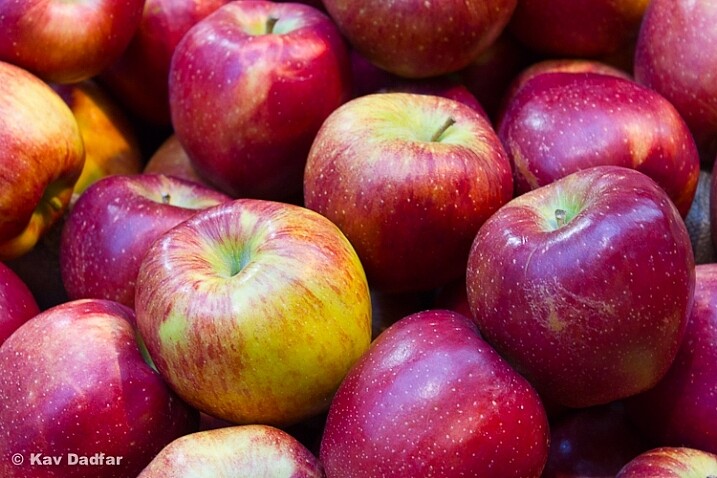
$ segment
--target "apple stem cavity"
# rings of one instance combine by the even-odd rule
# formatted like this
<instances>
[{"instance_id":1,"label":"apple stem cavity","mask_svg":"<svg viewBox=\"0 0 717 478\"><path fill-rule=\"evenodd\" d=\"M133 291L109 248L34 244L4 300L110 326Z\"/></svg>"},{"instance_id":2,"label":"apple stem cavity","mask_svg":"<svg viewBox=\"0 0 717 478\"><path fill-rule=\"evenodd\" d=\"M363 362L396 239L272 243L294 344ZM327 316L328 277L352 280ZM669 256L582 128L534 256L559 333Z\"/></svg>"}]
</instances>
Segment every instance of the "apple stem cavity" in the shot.
<instances>
[{"instance_id":1,"label":"apple stem cavity","mask_svg":"<svg viewBox=\"0 0 717 478\"><path fill-rule=\"evenodd\" d=\"M163 204L170 204L171 199L171 195L168 193L163 193L161 197L162 203Z\"/></svg>"},{"instance_id":2,"label":"apple stem cavity","mask_svg":"<svg viewBox=\"0 0 717 478\"><path fill-rule=\"evenodd\" d=\"M558 229L566 225L567 221L567 214L565 210L563 209L556 209L555 212L555 218L557 225Z\"/></svg>"},{"instance_id":3,"label":"apple stem cavity","mask_svg":"<svg viewBox=\"0 0 717 478\"><path fill-rule=\"evenodd\" d=\"M274 28L279 19L275 17L271 16L267 19L266 24L266 32L267 34L271 34L274 32Z\"/></svg>"},{"instance_id":4,"label":"apple stem cavity","mask_svg":"<svg viewBox=\"0 0 717 478\"><path fill-rule=\"evenodd\" d=\"M451 117L449 117L443 124L434 134L431 138L431 142L438 142L442 136L456 121Z\"/></svg>"},{"instance_id":5,"label":"apple stem cavity","mask_svg":"<svg viewBox=\"0 0 717 478\"><path fill-rule=\"evenodd\" d=\"M64 206L60 198L56 197L54 197L50 199L49 204L52 209L56 212L61 212Z\"/></svg>"}]
</instances>

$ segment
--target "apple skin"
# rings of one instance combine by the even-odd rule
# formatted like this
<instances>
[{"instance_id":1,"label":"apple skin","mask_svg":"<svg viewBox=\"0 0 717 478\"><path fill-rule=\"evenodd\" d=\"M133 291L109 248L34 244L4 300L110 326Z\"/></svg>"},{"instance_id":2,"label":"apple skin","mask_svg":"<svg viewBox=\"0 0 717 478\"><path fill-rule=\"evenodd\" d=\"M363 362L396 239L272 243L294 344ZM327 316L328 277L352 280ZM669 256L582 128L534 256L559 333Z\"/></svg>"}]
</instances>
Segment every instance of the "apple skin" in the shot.
<instances>
[{"instance_id":1,"label":"apple skin","mask_svg":"<svg viewBox=\"0 0 717 478\"><path fill-rule=\"evenodd\" d=\"M514 199L493 215L479 230L469 256L466 279L469 303L478 327L486 340L528 379L548 401L568 407L584 407L606 403L640 393L655 385L664 376L678 351L692 306L695 283L695 266L689 237L683 220L663 190L647 176L633 169L616 166L598 166L577 172ZM560 226L559 211L565 212L564 225Z\"/></svg>"},{"instance_id":2,"label":"apple skin","mask_svg":"<svg viewBox=\"0 0 717 478\"><path fill-rule=\"evenodd\" d=\"M304 204L337 224L355 246L374 289L395 292L430 290L456 279L464 274L468 251L478 229L487 218L512 197L513 188L510 166L502 146L490 124L477 112L461 103L441 97L403 93L377 93L356 98L336 110L326 121L317 135L308 158L304 178ZM456 122L433 140L451 118Z\"/></svg>"},{"instance_id":3,"label":"apple skin","mask_svg":"<svg viewBox=\"0 0 717 478\"><path fill-rule=\"evenodd\" d=\"M373 63L381 68L397 75L409 78L427 78L457 71L466 66L492 44L504 29L516 5L516 0L444 0L440 2L426 2L422 0L406 0L398 2L387 2L383 0L366 0L359 2L348 0L323 0L325 8L354 48Z\"/></svg>"},{"instance_id":4,"label":"apple skin","mask_svg":"<svg viewBox=\"0 0 717 478\"><path fill-rule=\"evenodd\" d=\"M671 102L680 113L691 129L701 153L703 164L712 165L717 151L717 82L713 81L713 73L717 67L717 33L712 27L717 21L717 4L710 1L670 0L652 0L645 13L636 46L634 65L634 75L637 81L657 91Z\"/></svg>"},{"instance_id":5,"label":"apple skin","mask_svg":"<svg viewBox=\"0 0 717 478\"><path fill-rule=\"evenodd\" d=\"M23 281L13 270L0 261L0 346L18 328L27 321L39 313L40 309L31 291Z\"/></svg>"},{"instance_id":6,"label":"apple skin","mask_svg":"<svg viewBox=\"0 0 717 478\"><path fill-rule=\"evenodd\" d=\"M619 471L615 478L712 478L717 475L717 456L706 451L683 447L660 447L645 452L634 458Z\"/></svg>"},{"instance_id":7,"label":"apple skin","mask_svg":"<svg viewBox=\"0 0 717 478\"><path fill-rule=\"evenodd\" d=\"M607 405L567 411L563 416L551 422L551 442L549 457L541 478L613 478L622 467L638 455L648 450L649 446L633 425L627 419L623 404L619 402L613 402Z\"/></svg>"},{"instance_id":8,"label":"apple skin","mask_svg":"<svg viewBox=\"0 0 717 478\"><path fill-rule=\"evenodd\" d=\"M302 207L264 200L238 199L201 212L167 232L149 248L141 265L137 281L135 306L140 330L158 370L185 400L203 412L238 424L261 423L279 426L291 425L327 410L332 395L350 367L368 348L371 338L371 304L365 274L354 249L338 228L323 216Z\"/></svg>"},{"instance_id":9,"label":"apple skin","mask_svg":"<svg viewBox=\"0 0 717 478\"><path fill-rule=\"evenodd\" d=\"M117 303L101 300L84 300L65 303L41 313L17 329L0 348L0 399L4 405L0 409L0 475L6 478L71 478L88 477L124 478L136 476L164 446L179 436L195 431L198 421L197 413L177 398L160 376L145 362L135 339L135 316L131 310ZM67 453L90 455L97 453L122 457L119 466L72 466L67 463ZM62 465L44 466L33 465L30 459L31 452L62 457ZM9 456L18 453L24 457L24 465L13 465Z\"/></svg>"},{"instance_id":10,"label":"apple skin","mask_svg":"<svg viewBox=\"0 0 717 478\"><path fill-rule=\"evenodd\" d=\"M27 71L11 64L0 61L0 260L8 260L23 255L33 248L39 239L66 211L72 196L74 186L82 171L85 153L82 137L72 111L48 85Z\"/></svg>"},{"instance_id":11,"label":"apple skin","mask_svg":"<svg viewBox=\"0 0 717 478\"><path fill-rule=\"evenodd\" d=\"M334 23L322 12L303 4L246 0L228 4L216 10L191 28L176 47L170 68L169 89L172 120L176 134L201 177L231 196L283 200L300 192L306 156L316 133L327 116L350 97L350 69L346 45ZM270 18L278 19L272 33L267 33L266 25Z\"/></svg>"},{"instance_id":12,"label":"apple skin","mask_svg":"<svg viewBox=\"0 0 717 478\"><path fill-rule=\"evenodd\" d=\"M696 265L696 285L694 295L694 304L681 347L667 375L653 388L626 401L632 419L638 424L644 435L651 437L658 445L685 446L717 453L717 371L717 353L714 347L717 339L717 263Z\"/></svg>"},{"instance_id":13,"label":"apple skin","mask_svg":"<svg viewBox=\"0 0 717 478\"><path fill-rule=\"evenodd\" d=\"M135 34L119 59L101 72L99 79L121 102L128 110L150 124L170 126L171 120L169 104L168 79L172 55L178 43L192 26L218 8L229 2L229 0L145 0L141 21Z\"/></svg>"},{"instance_id":14,"label":"apple skin","mask_svg":"<svg viewBox=\"0 0 717 478\"><path fill-rule=\"evenodd\" d=\"M213 187L198 175L188 155L176 136L172 134L160 145L150 157L144 167L143 172L150 174L161 174L172 176L202 184L208 187Z\"/></svg>"},{"instance_id":15,"label":"apple skin","mask_svg":"<svg viewBox=\"0 0 717 478\"><path fill-rule=\"evenodd\" d=\"M17 65L32 72L46 81L58 83L73 83L87 79L95 75L120 56L129 43L139 25L145 0L96 0L82 1L44 0L24 0L20 1L4 1L0 7L0 30L3 34L0 38L0 60Z\"/></svg>"},{"instance_id":16,"label":"apple skin","mask_svg":"<svg viewBox=\"0 0 717 478\"><path fill-rule=\"evenodd\" d=\"M529 79L520 87L507 105L498 128L498 133L513 164L516 195L547 184L577 170L600 165L615 165L633 168L651 177L668 193L683 217L687 215L696 191L700 166L699 156L693 139L686 125L672 105L658 94L634 82L616 76L593 73L577 73L558 72L538 74Z\"/></svg>"},{"instance_id":17,"label":"apple skin","mask_svg":"<svg viewBox=\"0 0 717 478\"><path fill-rule=\"evenodd\" d=\"M451 311L435 309L416 313L399 320L380 335L342 383L331 403L319 454L328 478L430 476L435 478L463 476L529 477L538 478L548 454L548 424L544 409L534 388L504 361L481 337L470 319Z\"/></svg>"},{"instance_id":18,"label":"apple skin","mask_svg":"<svg viewBox=\"0 0 717 478\"><path fill-rule=\"evenodd\" d=\"M135 295L135 283L142 258L151 244L169 229L188 219L201 210L229 201L230 197L208 187L173 177L154 174L138 174L134 175L115 175L103 178L92 185L81 195L67 216L61 235L59 250L60 269L64 286L70 299L93 298L113 300L133 308Z\"/></svg>"},{"instance_id":19,"label":"apple skin","mask_svg":"<svg viewBox=\"0 0 717 478\"><path fill-rule=\"evenodd\" d=\"M510 22L509 29L527 48L548 56L593 57L608 55L628 46L637 35L644 12L650 0L519 0Z\"/></svg>"},{"instance_id":20,"label":"apple skin","mask_svg":"<svg viewBox=\"0 0 717 478\"><path fill-rule=\"evenodd\" d=\"M233 476L289 478L324 478L322 465L312 453L291 435L277 428L265 425L244 425L199 432L183 436L166 446L140 474L137 478L172 478L182 476L211 476L219 478Z\"/></svg>"},{"instance_id":21,"label":"apple skin","mask_svg":"<svg viewBox=\"0 0 717 478\"><path fill-rule=\"evenodd\" d=\"M90 185L99 179L114 174L130 174L139 173L143 166L142 154L133 124L113 98L102 87L90 79L72 84L50 84L70 108L77 122L85 149L85 162L80 176L74 186L74 195L79 195Z\"/></svg>"}]
</instances>

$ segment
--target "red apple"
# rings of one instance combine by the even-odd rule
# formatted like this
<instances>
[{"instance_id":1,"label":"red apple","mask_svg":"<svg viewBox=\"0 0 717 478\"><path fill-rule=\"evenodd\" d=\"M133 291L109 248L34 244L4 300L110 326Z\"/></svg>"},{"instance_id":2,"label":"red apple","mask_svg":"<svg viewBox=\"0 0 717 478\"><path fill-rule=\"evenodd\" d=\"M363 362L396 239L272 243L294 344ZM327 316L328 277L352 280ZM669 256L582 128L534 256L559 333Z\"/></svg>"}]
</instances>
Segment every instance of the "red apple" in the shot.
<instances>
[{"instance_id":1,"label":"red apple","mask_svg":"<svg viewBox=\"0 0 717 478\"><path fill-rule=\"evenodd\" d=\"M295 3L246 0L227 4L197 23L178 44L171 64L169 86L172 120L177 137L191 159L200 176L231 196L284 200L300 191L306 157L314 137L325 118L350 96L350 73L346 47L337 28L325 14L309 6Z\"/></svg>"},{"instance_id":2,"label":"red apple","mask_svg":"<svg viewBox=\"0 0 717 478\"><path fill-rule=\"evenodd\" d=\"M24 323L39 313L40 311L36 301L32 293L27 286L17 274L4 263L0 262L0 346L18 328Z\"/></svg>"},{"instance_id":3,"label":"red apple","mask_svg":"<svg viewBox=\"0 0 717 478\"><path fill-rule=\"evenodd\" d=\"M4 1L0 3L0 54L0 60L15 64L32 72L47 81L62 83L78 82L93 76L119 57L127 46L139 25L145 0L92 0L78 1L56 0L24 0L20 1Z\"/></svg>"},{"instance_id":4,"label":"red apple","mask_svg":"<svg viewBox=\"0 0 717 478\"><path fill-rule=\"evenodd\" d=\"M717 455L700 450L684 447L662 447L647 451L636 457L630 462L617 474L615 478L712 478L717 476Z\"/></svg>"},{"instance_id":5,"label":"red apple","mask_svg":"<svg viewBox=\"0 0 717 478\"><path fill-rule=\"evenodd\" d=\"M16 330L0 348L0 403L0 475L6 478L123 478L136 476L167 443L196 429L197 414L178 399L161 378L144 360L135 339L134 312L112 301L84 300L65 303L39 314Z\"/></svg>"},{"instance_id":6,"label":"red apple","mask_svg":"<svg viewBox=\"0 0 717 478\"><path fill-rule=\"evenodd\" d=\"M376 477L399 478L414 476L440 478L469 477L538 478L548 454L548 424L544 409L534 389L487 344L482 340L470 319L447 310L430 310L408 316L392 325L375 340L370 349L352 369L337 392L330 408L319 453L328 478Z\"/></svg>"},{"instance_id":7,"label":"red apple","mask_svg":"<svg viewBox=\"0 0 717 478\"><path fill-rule=\"evenodd\" d=\"M149 248L141 265L137 280L135 305L140 329L150 354L160 371L180 396L200 410L213 416L240 424L259 423L286 426L326 411L333 394L350 367L368 348L371 337L371 306L365 274L354 249L336 226L319 214L299 206L260 200L238 199L201 212L167 232Z\"/></svg>"},{"instance_id":8,"label":"red apple","mask_svg":"<svg viewBox=\"0 0 717 478\"><path fill-rule=\"evenodd\" d=\"M519 0L510 23L510 31L527 47L543 54L554 56L595 57L610 54L627 47L637 34L645 10L650 0Z\"/></svg>"},{"instance_id":9,"label":"red apple","mask_svg":"<svg viewBox=\"0 0 717 478\"><path fill-rule=\"evenodd\" d=\"M173 134L167 138L151 156L145 165L143 171L145 173L163 174L199 183L211 187L208 183L201 178L196 171L189 157L174 133Z\"/></svg>"},{"instance_id":10,"label":"red apple","mask_svg":"<svg viewBox=\"0 0 717 478\"><path fill-rule=\"evenodd\" d=\"M683 219L664 191L649 177L632 169L615 166L600 166L582 170L512 200L492 216L480 229L471 248L467 271L468 298L473 315L483 336L551 402L575 408L602 404L640 393L656 385L671 365L683 337L692 306L695 283L695 266L689 237Z\"/></svg>"},{"instance_id":11,"label":"red apple","mask_svg":"<svg viewBox=\"0 0 717 478\"><path fill-rule=\"evenodd\" d=\"M426 290L443 285L462 276L471 242L481 224L494 212L511 198L513 189L509 163L502 146L490 124L479 113L463 104L442 97L401 93L380 93L356 98L336 110L326 121L317 135L308 159L304 179L304 199L306 206L325 216L339 226L356 248L373 288L395 292Z\"/></svg>"},{"instance_id":12,"label":"red apple","mask_svg":"<svg viewBox=\"0 0 717 478\"><path fill-rule=\"evenodd\" d=\"M647 443L631 423L627 419L622 402L613 402L607 405L567 411L563 416L551 423L551 433L549 457L541 478L613 478L622 467L641 453L648 449Z\"/></svg>"},{"instance_id":13,"label":"red apple","mask_svg":"<svg viewBox=\"0 0 717 478\"><path fill-rule=\"evenodd\" d=\"M444 0L437 2L418 0L404 0L388 2L381 0L364 0L360 2L349 0L323 0L324 6L354 48L376 65L399 76L415 78L424 78L454 72L466 66L494 42L506 25L516 5L516 0Z\"/></svg>"},{"instance_id":14,"label":"red apple","mask_svg":"<svg viewBox=\"0 0 717 478\"><path fill-rule=\"evenodd\" d=\"M199 211L230 200L228 196L208 187L174 177L152 174L116 175L103 178L88 188L79 198L65 220L59 250L59 258L63 284L70 299L97 298L113 300L134 308L135 284L141 261L150 245L169 229L191 217Z\"/></svg>"},{"instance_id":15,"label":"red apple","mask_svg":"<svg viewBox=\"0 0 717 478\"><path fill-rule=\"evenodd\" d=\"M611 74L555 72L538 74L529 79L519 87L507 105L498 128L498 133L512 161L516 191L520 194L547 184L578 170L600 165L615 165L633 168L651 177L666 191L684 218L691 206L697 185L700 166L698 152L688 128L672 105L657 93L633 82Z\"/></svg>"},{"instance_id":16,"label":"red apple","mask_svg":"<svg viewBox=\"0 0 717 478\"><path fill-rule=\"evenodd\" d=\"M135 34L120 58L102 71L99 78L132 113L151 124L169 125L171 120L169 105L168 81L171 58L178 43L190 28L199 21L230 0L145 0L141 21Z\"/></svg>"},{"instance_id":17,"label":"red apple","mask_svg":"<svg viewBox=\"0 0 717 478\"><path fill-rule=\"evenodd\" d=\"M324 478L322 465L314 455L292 436L282 430L266 425L244 425L199 432L180 437L165 447L140 474L137 478L170 478L182 476L207 476L222 477L226 476L263 477Z\"/></svg>"},{"instance_id":18,"label":"red apple","mask_svg":"<svg viewBox=\"0 0 717 478\"><path fill-rule=\"evenodd\" d=\"M715 346L717 339L717 263L696 265L696 283L694 295L694 305L680 349L668 373L655 387L627 401L629 413L645 434L660 445L686 446L717 453L717 353Z\"/></svg>"},{"instance_id":19,"label":"red apple","mask_svg":"<svg viewBox=\"0 0 717 478\"><path fill-rule=\"evenodd\" d=\"M717 19L717 3L710 1L678 0L651 0L645 13L636 47L634 66L634 75L637 81L659 92L675 106L691 129L701 153L703 162L711 166L717 153L717 82L712 79L717 68L717 32L713 27Z\"/></svg>"},{"instance_id":20,"label":"red apple","mask_svg":"<svg viewBox=\"0 0 717 478\"><path fill-rule=\"evenodd\" d=\"M39 239L66 211L72 196L74 186L82 171L85 155L83 141L76 121L71 110L57 94L45 83L25 70L8 63L0 62L0 260L8 260L23 255L33 248Z\"/></svg>"}]
</instances>

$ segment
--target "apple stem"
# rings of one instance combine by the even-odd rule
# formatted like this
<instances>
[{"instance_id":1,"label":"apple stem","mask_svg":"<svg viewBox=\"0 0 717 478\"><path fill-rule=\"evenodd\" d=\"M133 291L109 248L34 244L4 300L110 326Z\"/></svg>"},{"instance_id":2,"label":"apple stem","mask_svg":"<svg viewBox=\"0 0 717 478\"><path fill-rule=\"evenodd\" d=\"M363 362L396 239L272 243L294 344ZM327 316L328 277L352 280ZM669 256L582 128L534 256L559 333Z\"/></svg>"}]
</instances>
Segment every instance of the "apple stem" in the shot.
<instances>
[{"instance_id":1,"label":"apple stem","mask_svg":"<svg viewBox=\"0 0 717 478\"><path fill-rule=\"evenodd\" d=\"M267 19L266 24L266 33L268 34L272 34L274 30L274 28L279 19L275 17L271 16Z\"/></svg>"},{"instance_id":2,"label":"apple stem","mask_svg":"<svg viewBox=\"0 0 717 478\"><path fill-rule=\"evenodd\" d=\"M161 197L162 199L162 203L165 204L170 204L171 199L171 195L168 193L163 193Z\"/></svg>"},{"instance_id":3,"label":"apple stem","mask_svg":"<svg viewBox=\"0 0 717 478\"><path fill-rule=\"evenodd\" d=\"M437 142L440 138L446 131L449 128L454 124L455 124L455 120L451 117L449 117L444 123L434 134L431 139L431 142Z\"/></svg>"},{"instance_id":4,"label":"apple stem","mask_svg":"<svg viewBox=\"0 0 717 478\"><path fill-rule=\"evenodd\" d=\"M50 199L49 204L52 209L57 212L61 211L63 208L63 204L60 198L56 197L52 197L54 198Z\"/></svg>"},{"instance_id":5,"label":"apple stem","mask_svg":"<svg viewBox=\"0 0 717 478\"><path fill-rule=\"evenodd\" d=\"M556 222L558 227L562 227L565 226L566 222L566 218L567 214L565 210L561 209L556 209L555 212L555 216Z\"/></svg>"}]
</instances>

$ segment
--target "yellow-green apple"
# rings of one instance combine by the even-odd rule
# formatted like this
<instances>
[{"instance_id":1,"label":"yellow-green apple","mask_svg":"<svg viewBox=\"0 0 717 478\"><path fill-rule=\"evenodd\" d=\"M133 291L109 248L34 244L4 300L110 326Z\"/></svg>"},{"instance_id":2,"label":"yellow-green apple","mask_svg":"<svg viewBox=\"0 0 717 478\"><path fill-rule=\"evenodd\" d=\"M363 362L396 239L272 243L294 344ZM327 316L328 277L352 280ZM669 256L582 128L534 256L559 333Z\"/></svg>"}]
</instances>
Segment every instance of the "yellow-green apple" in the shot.
<instances>
[{"instance_id":1,"label":"yellow-green apple","mask_svg":"<svg viewBox=\"0 0 717 478\"><path fill-rule=\"evenodd\" d=\"M717 4L713 1L675 0L651 0L644 17L637 42L634 64L634 75L637 81L657 91L675 106L691 129L701 153L703 162L709 165L713 164L717 151L717 82L713 81L714 72L717 67L717 31L711 27L717 22Z\"/></svg>"},{"instance_id":2,"label":"yellow-green apple","mask_svg":"<svg viewBox=\"0 0 717 478\"><path fill-rule=\"evenodd\" d=\"M462 276L471 242L481 224L512 197L513 187L509 161L497 136L488 121L476 111L461 103L441 97L403 93L378 93L353 99L333 112L319 131L309 154L304 177L304 203L338 225L356 248L373 288L398 292L432 289Z\"/></svg>"},{"instance_id":3,"label":"yellow-green apple","mask_svg":"<svg viewBox=\"0 0 717 478\"><path fill-rule=\"evenodd\" d=\"M684 218L691 206L698 182L700 163L696 145L685 123L672 105L657 93L632 81L611 74L557 72L537 74L521 85L507 104L497 130L513 165L516 193L520 194L547 184L578 170L600 165L615 165L633 168L651 177L666 191Z\"/></svg>"},{"instance_id":4,"label":"yellow-green apple","mask_svg":"<svg viewBox=\"0 0 717 478\"><path fill-rule=\"evenodd\" d=\"M516 478L538 478L547 459L549 434L546 414L535 389L485 342L470 319L451 311L434 309L410 315L393 324L374 341L370 349L351 370L337 392L329 410L319 455L328 478L377 477L392 478L415 477L452 478L458 476Z\"/></svg>"},{"instance_id":5,"label":"yellow-green apple","mask_svg":"<svg viewBox=\"0 0 717 478\"><path fill-rule=\"evenodd\" d=\"M59 258L62 281L70 299L95 298L114 300L134 309L135 284L141 261L149 246L168 230L191 217L200 210L229 201L230 197L209 187L174 177L156 174L136 174L132 175L114 175L103 178L92 185L80 196L66 217L59 246Z\"/></svg>"},{"instance_id":6,"label":"yellow-green apple","mask_svg":"<svg viewBox=\"0 0 717 478\"><path fill-rule=\"evenodd\" d=\"M714 478L717 474L717 455L702 450L685 447L661 447L644 452L633 459L619 471L615 478Z\"/></svg>"},{"instance_id":7,"label":"yellow-green apple","mask_svg":"<svg viewBox=\"0 0 717 478\"><path fill-rule=\"evenodd\" d=\"M31 291L24 282L13 270L0 261L0 345L20 326L40 312L38 305Z\"/></svg>"},{"instance_id":8,"label":"yellow-green apple","mask_svg":"<svg viewBox=\"0 0 717 478\"><path fill-rule=\"evenodd\" d=\"M612 478L624 465L649 448L648 442L641 436L633 424L629 422L622 402L613 402L607 405L565 411L564 415L552 421L550 425L550 450L548 460L540 478Z\"/></svg>"},{"instance_id":9,"label":"yellow-green apple","mask_svg":"<svg viewBox=\"0 0 717 478\"><path fill-rule=\"evenodd\" d=\"M200 176L231 196L283 200L300 193L303 170L313 138L324 120L332 111L348 99L351 92L349 63L346 44L329 16L312 7L296 3L280 3L258 0L232 2L216 10L191 28L176 47L170 68L169 87L171 117L177 137L191 159Z\"/></svg>"},{"instance_id":10,"label":"yellow-green apple","mask_svg":"<svg viewBox=\"0 0 717 478\"><path fill-rule=\"evenodd\" d=\"M46 83L25 70L5 62L0 62L0 260L8 260L22 255L32 249L39 239L65 212L71 199L74 186L81 173L84 163L84 145L77 123L70 108Z\"/></svg>"},{"instance_id":11,"label":"yellow-green apple","mask_svg":"<svg viewBox=\"0 0 717 478\"><path fill-rule=\"evenodd\" d=\"M424 78L454 72L466 66L492 44L504 29L516 5L516 0L445 0L438 2L419 0L401 0L389 2L382 0L366 0L359 2L348 0L323 0L325 8L354 48L379 67L400 76L415 78Z\"/></svg>"},{"instance_id":12,"label":"yellow-green apple","mask_svg":"<svg viewBox=\"0 0 717 478\"><path fill-rule=\"evenodd\" d=\"M368 348L371 337L371 305L366 277L356 252L340 230L325 217L299 206L256 199L238 199L201 212L162 235L149 249L141 265L136 285L135 305L140 330L156 366L180 396L200 410L213 416L239 424L260 423L283 426L299 422L327 409L334 392L350 367Z\"/></svg>"},{"instance_id":13,"label":"yellow-green apple","mask_svg":"<svg viewBox=\"0 0 717 478\"><path fill-rule=\"evenodd\" d=\"M469 304L482 335L528 379L548 401L568 407L585 407L609 402L640 393L656 385L665 374L678 352L692 307L695 284L695 267L689 236L680 214L662 188L645 174L621 166L599 166L579 171L516 198L497 211L480 229L470 251L466 276Z\"/></svg>"},{"instance_id":14,"label":"yellow-green apple","mask_svg":"<svg viewBox=\"0 0 717 478\"><path fill-rule=\"evenodd\" d=\"M550 56L595 57L607 55L629 46L631 42L637 35L644 12L651 0L518 0L516 8L510 22L509 29L526 47Z\"/></svg>"},{"instance_id":15,"label":"yellow-green apple","mask_svg":"<svg viewBox=\"0 0 717 478\"><path fill-rule=\"evenodd\" d=\"M176 397L158 373L145 362L136 340L135 315L130 309L114 302L101 300L70 301L45 311L31 319L15 331L0 348L0 402L0 475L6 478L123 478L136 476L164 446L180 436L195 431L198 420L197 413Z\"/></svg>"},{"instance_id":16,"label":"yellow-green apple","mask_svg":"<svg viewBox=\"0 0 717 478\"><path fill-rule=\"evenodd\" d=\"M122 105L134 114L150 124L161 125L169 125L171 120L170 116L168 92L168 78L172 54L180 40L193 25L230 0L145 0L142 17L137 30L120 58L100 73L99 80L121 101Z\"/></svg>"},{"instance_id":17,"label":"yellow-green apple","mask_svg":"<svg viewBox=\"0 0 717 478\"><path fill-rule=\"evenodd\" d=\"M85 147L85 162L81 174L74 187L74 194L79 195L92 183L103 177L114 174L130 174L139 173L143 166L142 154L134 127L129 118L116 102L102 87L92 80L86 80L78 83L68 84L51 84L51 86L69 106L77 122Z\"/></svg>"},{"instance_id":18,"label":"yellow-green apple","mask_svg":"<svg viewBox=\"0 0 717 478\"><path fill-rule=\"evenodd\" d=\"M207 182L202 179L196 171L188 155L176 136L172 134L154 151L146 163L143 169L143 173L151 173L168 175L195 182L211 187Z\"/></svg>"},{"instance_id":19,"label":"yellow-green apple","mask_svg":"<svg viewBox=\"0 0 717 478\"><path fill-rule=\"evenodd\" d=\"M46 81L61 83L73 83L92 77L120 56L129 43L139 25L145 0L94 0L78 1L56 0L25 0L21 1L4 1L0 3L0 31L4 32L0 38L0 60L15 64L34 73Z\"/></svg>"},{"instance_id":20,"label":"yellow-green apple","mask_svg":"<svg viewBox=\"0 0 717 478\"><path fill-rule=\"evenodd\" d=\"M139 475L138 478L168 478L196 476L210 476L214 478L255 477L290 478L324 478L322 465L312 453L294 437L282 430L268 425L253 425L249 424L199 432L180 437L165 447Z\"/></svg>"},{"instance_id":21,"label":"yellow-green apple","mask_svg":"<svg viewBox=\"0 0 717 478\"><path fill-rule=\"evenodd\" d=\"M696 265L696 282L693 307L681 347L668 373L655 387L626 401L631 418L639 425L640 429L658 445L687 446L717 453L717 351L714 346L717 342L717 263Z\"/></svg>"}]
</instances>

